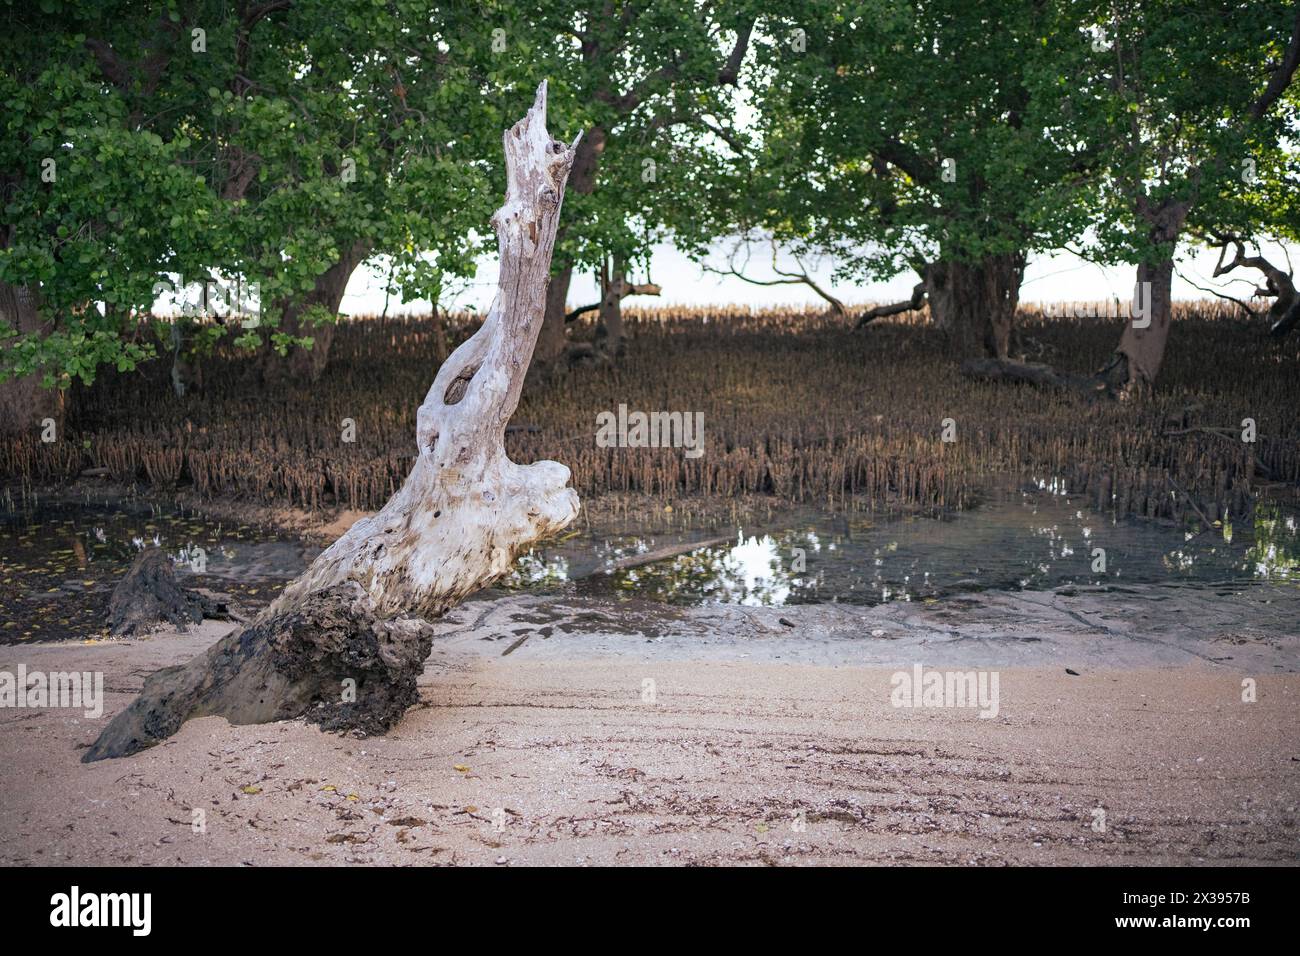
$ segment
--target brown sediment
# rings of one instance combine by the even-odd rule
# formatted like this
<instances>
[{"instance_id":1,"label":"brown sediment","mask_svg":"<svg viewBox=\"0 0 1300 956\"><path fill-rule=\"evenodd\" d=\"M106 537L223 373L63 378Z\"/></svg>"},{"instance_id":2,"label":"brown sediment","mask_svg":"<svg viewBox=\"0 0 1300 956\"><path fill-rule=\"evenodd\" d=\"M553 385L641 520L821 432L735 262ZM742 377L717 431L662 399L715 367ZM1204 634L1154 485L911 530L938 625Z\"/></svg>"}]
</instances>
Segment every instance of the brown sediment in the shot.
<instances>
[{"instance_id":1,"label":"brown sediment","mask_svg":"<svg viewBox=\"0 0 1300 956\"><path fill-rule=\"evenodd\" d=\"M551 458L571 466L574 486L585 500L604 496L664 503L761 498L831 507L961 508L971 504L993 471L1060 480L1107 511L1201 523L1247 512L1260 492L1294 496L1300 477L1300 421L1290 414L1300 396L1300 343L1268 339L1257 324L1233 318L1216 305L1182 305L1155 401L1143 404L1081 401L1077 396L963 380L934 329L905 320L879 321L862 330L813 312L682 309L630 310L625 320L626 354L617 365L582 368L537 384L523 400L505 444L515 461ZM71 396L65 440L45 444L35 432L0 447L0 473L24 489L71 480L89 468L105 469L117 482L177 490L198 500L233 499L286 513L376 509L400 484L413 461L413 413L436 360L438 323L425 316L343 322L335 337L329 370L308 396L287 383L255 384L248 357L219 349L203 392L176 399L163 362L128 377L106 372L99 384ZM692 460L675 448L600 448L595 445L596 415L624 404L631 410L703 412L706 453ZM1019 333L1030 357L1084 373L1098 365L1114 344L1113 321L1055 318L1021 310ZM454 342L474 330L472 318L449 319ZM1239 440L1244 418L1255 420L1256 443ZM956 442L941 442L943 420L955 421ZM343 419L355 422L355 442L343 442Z\"/></svg>"}]
</instances>

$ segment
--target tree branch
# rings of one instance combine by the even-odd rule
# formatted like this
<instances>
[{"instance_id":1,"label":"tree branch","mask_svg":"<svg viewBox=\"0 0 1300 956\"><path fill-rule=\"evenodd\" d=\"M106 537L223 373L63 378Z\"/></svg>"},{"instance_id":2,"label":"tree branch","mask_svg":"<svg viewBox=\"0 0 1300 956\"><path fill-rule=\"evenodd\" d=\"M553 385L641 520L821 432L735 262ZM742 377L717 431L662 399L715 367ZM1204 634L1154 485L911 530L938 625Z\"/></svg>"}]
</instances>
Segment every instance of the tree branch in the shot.
<instances>
[{"instance_id":1,"label":"tree branch","mask_svg":"<svg viewBox=\"0 0 1300 956\"><path fill-rule=\"evenodd\" d=\"M1297 13L1290 40L1282 60L1274 71L1264 91L1250 108L1248 113L1253 120L1260 120L1289 86L1300 63L1300 6L1297 6Z\"/></svg>"},{"instance_id":2,"label":"tree branch","mask_svg":"<svg viewBox=\"0 0 1300 956\"><path fill-rule=\"evenodd\" d=\"M748 251L748 242L742 239L732 251L726 269L718 269L705 263L701 264L703 269L714 274L732 276L753 285L766 286L801 284L807 286L830 306L832 312L840 316L847 315L847 310L842 301L823 289L812 278L796 257L796 263L800 268L799 272L789 272L781 270L777 264L778 248L777 242L773 238L770 242L772 253L772 271L781 278L766 280L752 278L743 272L743 267L737 268L735 259L742 246Z\"/></svg>"},{"instance_id":3,"label":"tree branch","mask_svg":"<svg viewBox=\"0 0 1300 956\"><path fill-rule=\"evenodd\" d=\"M648 295L657 296L661 294L661 286L654 283L628 283L624 280L616 290L620 301L630 295ZM572 322L582 315L600 308L600 302L579 307L565 314L565 323Z\"/></svg>"},{"instance_id":4,"label":"tree branch","mask_svg":"<svg viewBox=\"0 0 1300 956\"><path fill-rule=\"evenodd\" d=\"M855 325L855 329L863 327L878 318L913 311L918 311L924 307L926 299L926 284L923 280L915 285L910 299L888 305L876 306L860 314Z\"/></svg>"}]
</instances>

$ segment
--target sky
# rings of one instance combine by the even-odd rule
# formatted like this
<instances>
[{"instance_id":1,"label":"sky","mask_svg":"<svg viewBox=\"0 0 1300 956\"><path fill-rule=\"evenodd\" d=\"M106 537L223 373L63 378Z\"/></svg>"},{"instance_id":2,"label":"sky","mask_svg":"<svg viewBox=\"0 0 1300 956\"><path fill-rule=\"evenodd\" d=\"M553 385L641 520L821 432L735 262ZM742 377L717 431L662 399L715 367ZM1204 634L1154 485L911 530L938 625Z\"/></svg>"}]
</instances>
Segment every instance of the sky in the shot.
<instances>
[{"instance_id":1,"label":"sky","mask_svg":"<svg viewBox=\"0 0 1300 956\"><path fill-rule=\"evenodd\" d=\"M668 244L655 248L648 275L631 275L631 281L654 281L663 287L662 296L630 298L626 305L739 305L755 307L771 306L824 305L811 290L801 285L757 286L736 278L707 273ZM1104 268L1066 252L1030 259L1021 291L1021 303L1131 301L1135 270L1133 266ZM1213 250L1182 251L1173 289L1174 299L1193 300L1211 297L1210 288L1247 300L1261 275L1253 270L1237 270L1237 280L1211 279L1218 253ZM885 283L861 284L831 283L829 267L809 270L816 280L848 305L898 301L909 297L917 277L908 272ZM365 265L354 273L340 310L346 315L377 314L384 309L384 267L379 263ZM495 290L497 263L495 257L485 257L473 282L450 305L487 310ZM575 274L569 293L569 307L594 303L598 297L593 276ZM388 305L389 313L429 311L428 301L405 303L394 296ZM760 255L755 256L753 278L773 278ZM1265 254L1278 265L1286 266L1286 256L1277 247L1265 249ZM716 266L723 266L722 247L709 261Z\"/></svg>"}]
</instances>

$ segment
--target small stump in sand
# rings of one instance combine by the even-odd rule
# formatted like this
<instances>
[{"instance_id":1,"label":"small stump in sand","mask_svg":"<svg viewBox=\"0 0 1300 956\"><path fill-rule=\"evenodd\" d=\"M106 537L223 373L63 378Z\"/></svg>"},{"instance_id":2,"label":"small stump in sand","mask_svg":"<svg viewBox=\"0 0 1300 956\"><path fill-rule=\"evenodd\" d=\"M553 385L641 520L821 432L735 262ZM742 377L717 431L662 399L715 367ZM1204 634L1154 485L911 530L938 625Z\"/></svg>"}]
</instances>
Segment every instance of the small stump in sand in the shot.
<instances>
[{"instance_id":1,"label":"small stump in sand","mask_svg":"<svg viewBox=\"0 0 1300 956\"><path fill-rule=\"evenodd\" d=\"M188 625L201 623L204 618L231 619L231 612L216 595L191 590L178 585L171 558L160 549L153 548L142 551L111 595L109 605L109 633L115 636L134 636L146 633L164 624L171 624L184 632Z\"/></svg>"}]
</instances>

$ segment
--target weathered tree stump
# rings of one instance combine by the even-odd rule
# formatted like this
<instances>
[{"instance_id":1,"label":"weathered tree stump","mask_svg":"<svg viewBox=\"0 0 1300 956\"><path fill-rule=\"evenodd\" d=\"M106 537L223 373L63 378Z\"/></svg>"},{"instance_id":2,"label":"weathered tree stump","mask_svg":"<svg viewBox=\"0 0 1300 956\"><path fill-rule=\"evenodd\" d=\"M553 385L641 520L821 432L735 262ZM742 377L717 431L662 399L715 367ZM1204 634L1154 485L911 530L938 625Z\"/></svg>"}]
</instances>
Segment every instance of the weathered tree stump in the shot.
<instances>
[{"instance_id":1,"label":"weathered tree stump","mask_svg":"<svg viewBox=\"0 0 1300 956\"><path fill-rule=\"evenodd\" d=\"M402 488L372 517L359 521L331 546L247 628L229 636L186 665L161 671L149 678L139 697L113 720L83 759L89 761L134 753L166 738L193 716L223 715L233 723L254 723L305 716L328 729L375 733L388 729L416 699L415 685L434 635L427 621L505 573L523 549L570 524L580 507L565 466L548 460L521 467L507 458L503 445L506 426L517 405L542 320L552 250L566 181L576 148L551 139L546 130L546 83L540 85L533 108L504 135L508 183L505 202L492 218L498 237L501 264L497 297L482 327L444 362L417 414L417 458Z\"/></svg>"},{"instance_id":2,"label":"weathered tree stump","mask_svg":"<svg viewBox=\"0 0 1300 956\"><path fill-rule=\"evenodd\" d=\"M416 679L430 650L434 628L424 620L404 618L384 621L376 617L370 600L359 584L351 581L312 595L312 601L258 622L223 639L186 664L157 671L147 679L139 697L111 722L83 758L84 762L134 753L166 739L192 717L220 715L237 724L260 723L302 716L328 730L353 730L362 734L379 733L392 726L417 699Z\"/></svg>"},{"instance_id":3,"label":"weathered tree stump","mask_svg":"<svg viewBox=\"0 0 1300 956\"><path fill-rule=\"evenodd\" d=\"M109 605L109 633L115 636L132 636L146 633L164 623L169 623L184 631L188 625L201 623L204 618L229 619L232 613L209 593L184 588L177 583L171 558L160 549L151 548L141 552L111 595Z\"/></svg>"}]
</instances>

